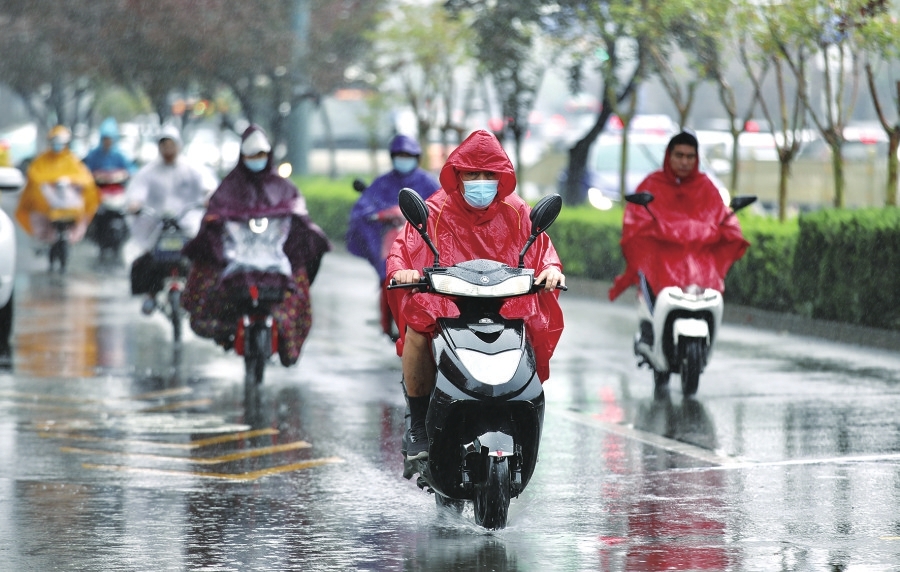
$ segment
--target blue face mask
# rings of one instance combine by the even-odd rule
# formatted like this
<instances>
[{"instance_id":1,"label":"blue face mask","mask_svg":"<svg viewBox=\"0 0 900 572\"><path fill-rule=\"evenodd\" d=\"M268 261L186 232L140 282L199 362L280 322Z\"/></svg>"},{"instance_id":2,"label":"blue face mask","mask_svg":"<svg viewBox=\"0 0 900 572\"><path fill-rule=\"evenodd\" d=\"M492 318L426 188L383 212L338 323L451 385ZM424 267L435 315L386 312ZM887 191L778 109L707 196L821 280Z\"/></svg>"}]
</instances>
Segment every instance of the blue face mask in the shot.
<instances>
[{"instance_id":1,"label":"blue face mask","mask_svg":"<svg viewBox=\"0 0 900 572\"><path fill-rule=\"evenodd\" d=\"M464 197L467 203L476 208L487 208L498 193L498 180L475 180L473 181L464 181Z\"/></svg>"},{"instance_id":2,"label":"blue face mask","mask_svg":"<svg viewBox=\"0 0 900 572\"><path fill-rule=\"evenodd\" d=\"M244 163L247 168L253 172L259 172L263 170L266 166L268 162L268 157L258 159L244 159Z\"/></svg>"},{"instance_id":3,"label":"blue face mask","mask_svg":"<svg viewBox=\"0 0 900 572\"><path fill-rule=\"evenodd\" d=\"M51 141L51 147L53 151L58 153L59 152L66 148L66 143L58 141Z\"/></svg>"},{"instance_id":4,"label":"blue face mask","mask_svg":"<svg viewBox=\"0 0 900 572\"><path fill-rule=\"evenodd\" d=\"M413 157L398 157L400 156L392 158L393 168L402 174L406 174L414 170L418 164L417 158Z\"/></svg>"}]
</instances>

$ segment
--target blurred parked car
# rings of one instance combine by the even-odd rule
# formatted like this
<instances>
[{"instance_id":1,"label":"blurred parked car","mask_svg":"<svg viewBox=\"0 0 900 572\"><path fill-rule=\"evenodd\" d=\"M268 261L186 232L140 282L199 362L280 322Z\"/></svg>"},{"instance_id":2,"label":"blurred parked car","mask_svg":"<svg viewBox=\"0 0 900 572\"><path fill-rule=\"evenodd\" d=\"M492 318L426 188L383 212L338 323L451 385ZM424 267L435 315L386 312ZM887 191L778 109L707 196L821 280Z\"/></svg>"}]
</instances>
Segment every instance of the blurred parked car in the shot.
<instances>
[{"instance_id":1,"label":"blurred parked car","mask_svg":"<svg viewBox=\"0 0 900 572\"><path fill-rule=\"evenodd\" d=\"M593 144L588 154L587 166L581 187L583 199L599 210L608 210L620 200L620 182L622 143L621 134L602 134ZM633 134L628 137L627 165L625 177L625 194L631 194L645 177L662 166L670 135L644 134ZM723 200L728 200L729 193L724 184L707 168L701 155L701 168L714 182L723 196ZM567 170L563 168L557 180L561 191L567 179Z\"/></svg>"},{"instance_id":2,"label":"blurred parked car","mask_svg":"<svg viewBox=\"0 0 900 572\"><path fill-rule=\"evenodd\" d=\"M13 287L15 275L16 249L16 236L13 222L6 212L0 209L0 368L8 368L11 364L11 352L10 341L13 318ZM18 191L25 185L25 179L21 171L13 167L0 167L0 191Z\"/></svg>"},{"instance_id":3,"label":"blurred parked car","mask_svg":"<svg viewBox=\"0 0 900 572\"><path fill-rule=\"evenodd\" d=\"M880 124L852 124L844 127L844 142L842 146L842 155L845 162L861 162L878 161L886 159L889 142L888 136ZM810 141L804 144L798 156L798 160L808 160L831 161L831 149L818 132Z\"/></svg>"}]
</instances>

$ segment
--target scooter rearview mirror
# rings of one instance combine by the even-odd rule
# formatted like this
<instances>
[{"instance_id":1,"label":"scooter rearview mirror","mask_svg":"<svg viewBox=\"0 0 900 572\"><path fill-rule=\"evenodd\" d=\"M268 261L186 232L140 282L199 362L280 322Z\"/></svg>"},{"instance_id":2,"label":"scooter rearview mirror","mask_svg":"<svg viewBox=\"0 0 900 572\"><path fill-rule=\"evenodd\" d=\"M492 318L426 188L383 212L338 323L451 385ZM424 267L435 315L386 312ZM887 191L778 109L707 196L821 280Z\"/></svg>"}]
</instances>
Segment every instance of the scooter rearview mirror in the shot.
<instances>
[{"instance_id":1,"label":"scooter rearview mirror","mask_svg":"<svg viewBox=\"0 0 900 572\"><path fill-rule=\"evenodd\" d=\"M742 196L736 196L731 199L730 203L730 207L732 211L736 212L756 202L757 198L756 196L748 195Z\"/></svg>"},{"instance_id":2,"label":"scooter rearview mirror","mask_svg":"<svg viewBox=\"0 0 900 572\"><path fill-rule=\"evenodd\" d=\"M532 234L539 234L545 231L557 219L562 207L562 201L561 196L557 194L553 194L545 197L540 200L531 211L530 218L532 225Z\"/></svg>"},{"instance_id":3,"label":"scooter rearview mirror","mask_svg":"<svg viewBox=\"0 0 900 572\"><path fill-rule=\"evenodd\" d=\"M630 203L645 207L655 199L652 194L645 192L638 192L634 193L625 195L625 200Z\"/></svg>"},{"instance_id":4,"label":"scooter rearview mirror","mask_svg":"<svg viewBox=\"0 0 900 572\"><path fill-rule=\"evenodd\" d=\"M427 233L427 228L428 210L425 202L420 195L410 188L404 188L399 191L398 202L399 207L404 217L421 236L434 255L434 268L440 267L438 252Z\"/></svg>"},{"instance_id":5,"label":"scooter rearview mirror","mask_svg":"<svg viewBox=\"0 0 900 572\"><path fill-rule=\"evenodd\" d=\"M23 174L19 169L12 167L0 167L0 191L8 191L12 192L17 191L24 187L26 182Z\"/></svg>"},{"instance_id":6,"label":"scooter rearview mirror","mask_svg":"<svg viewBox=\"0 0 900 572\"><path fill-rule=\"evenodd\" d=\"M624 196L625 201L636 205L643 206L654 220L657 220L648 205L654 200L654 196L652 194L645 192L635 192L637 193L628 194Z\"/></svg>"},{"instance_id":7,"label":"scooter rearview mirror","mask_svg":"<svg viewBox=\"0 0 900 572\"><path fill-rule=\"evenodd\" d=\"M525 268L524 259L525 255L537 237L537 236L546 231L556 219L561 211L562 205L561 195L554 194L542 198L533 208L530 214L530 218L532 225L531 233L519 256L518 268Z\"/></svg>"},{"instance_id":8,"label":"scooter rearview mirror","mask_svg":"<svg viewBox=\"0 0 900 572\"><path fill-rule=\"evenodd\" d=\"M360 193L364 192L367 187L365 183L360 179L354 179L352 183L352 187L356 192Z\"/></svg>"},{"instance_id":9,"label":"scooter rearview mirror","mask_svg":"<svg viewBox=\"0 0 900 572\"><path fill-rule=\"evenodd\" d=\"M427 207L420 195L411 189L404 188L399 191L398 204L402 213L407 221L422 234L426 226L428 215Z\"/></svg>"}]
</instances>

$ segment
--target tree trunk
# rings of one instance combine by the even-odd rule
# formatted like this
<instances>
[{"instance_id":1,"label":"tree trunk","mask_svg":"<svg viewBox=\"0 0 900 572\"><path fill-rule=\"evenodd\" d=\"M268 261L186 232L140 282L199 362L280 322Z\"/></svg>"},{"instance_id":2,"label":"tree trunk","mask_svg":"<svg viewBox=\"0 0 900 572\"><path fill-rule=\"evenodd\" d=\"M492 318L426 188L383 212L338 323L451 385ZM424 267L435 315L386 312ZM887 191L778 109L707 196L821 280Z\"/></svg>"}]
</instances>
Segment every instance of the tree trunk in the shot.
<instances>
[{"instance_id":1,"label":"tree trunk","mask_svg":"<svg viewBox=\"0 0 900 572\"><path fill-rule=\"evenodd\" d=\"M576 205L581 203L585 200L581 188L587 164L588 153L593 142L605 126L612 113L611 106L604 104L595 124L588 133L569 150L569 162L565 186L562 195L565 205Z\"/></svg>"},{"instance_id":2,"label":"tree trunk","mask_svg":"<svg viewBox=\"0 0 900 572\"><path fill-rule=\"evenodd\" d=\"M845 204L845 200L844 191L845 187L843 159L840 144L835 145L831 145L832 151L832 165L834 181L834 208L844 208Z\"/></svg>"},{"instance_id":3,"label":"tree trunk","mask_svg":"<svg viewBox=\"0 0 900 572\"><path fill-rule=\"evenodd\" d=\"M336 151L332 124L325 105L320 105L319 110L322 121L324 134L328 143L329 171L329 176L333 179L337 178ZM377 164L375 155L371 153L371 171L373 175L377 173Z\"/></svg>"},{"instance_id":4,"label":"tree trunk","mask_svg":"<svg viewBox=\"0 0 900 572\"><path fill-rule=\"evenodd\" d=\"M787 195L788 187L787 187L790 175L791 158L786 156L784 157L779 157L780 165L778 199L779 208L778 217L780 222L785 222L787 215Z\"/></svg>"},{"instance_id":5,"label":"tree trunk","mask_svg":"<svg viewBox=\"0 0 900 572\"><path fill-rule=\"evenodd\" d=\"M900 148L900 126L893 129L889 134L888 156L886 194L886 205L892 207L897 206L898 172L898 148Z\"/></svg>"}]
</instances>

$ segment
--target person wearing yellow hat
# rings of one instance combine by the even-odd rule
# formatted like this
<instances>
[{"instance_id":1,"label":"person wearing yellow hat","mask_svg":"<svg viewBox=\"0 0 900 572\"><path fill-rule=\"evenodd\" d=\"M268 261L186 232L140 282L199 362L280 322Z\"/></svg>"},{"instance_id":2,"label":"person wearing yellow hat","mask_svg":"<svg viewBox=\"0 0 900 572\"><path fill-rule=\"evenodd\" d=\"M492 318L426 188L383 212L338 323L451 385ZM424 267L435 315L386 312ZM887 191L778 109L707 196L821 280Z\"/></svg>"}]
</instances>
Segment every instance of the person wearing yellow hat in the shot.
<instances>
[{"instance_id":1,"label":"person wearing yellow hat","mask_svg":"<svg viewBox=\"0 0 900 572\"><path fill-rule=\"evenodd\" d=\"M54 241L56 237L52 224L52 217L70 217L74 223L68 233L68 242L75 243L83 238L88 225L99 205L99 194L90 171L68 148L72 133L65 126L57 125L48 132L48 148L32 161L27 172L27 182L15 211L15 218L26 232L37 240L48 244Z\"/></svg>"}]
</instances>

